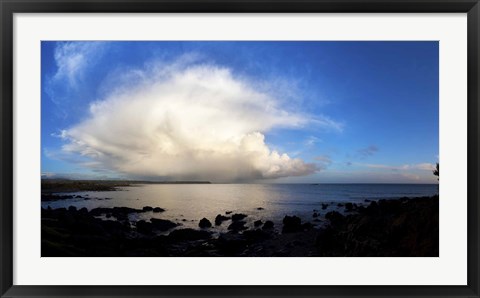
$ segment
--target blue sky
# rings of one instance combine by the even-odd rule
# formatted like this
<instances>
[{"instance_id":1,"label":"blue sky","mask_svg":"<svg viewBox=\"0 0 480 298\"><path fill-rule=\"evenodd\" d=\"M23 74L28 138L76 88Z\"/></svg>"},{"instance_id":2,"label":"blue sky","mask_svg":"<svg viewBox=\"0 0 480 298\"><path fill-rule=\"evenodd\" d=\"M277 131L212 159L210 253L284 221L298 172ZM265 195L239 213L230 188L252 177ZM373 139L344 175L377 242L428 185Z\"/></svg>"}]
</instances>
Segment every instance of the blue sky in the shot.
<instances>
[{"instance_id":1,"label":"blue sky","mask_svg":"<svg viewBox=\"0 0 480 298\"><path fill-rule=\"evenodd\" d=\"M403 183L437 183L431 171L438 158L438 88L438 42L159 42L56 42L44 41L42 47L42 176L47 177L170 180L198 179L219 182Z\"/></svg>"}]
</instances>

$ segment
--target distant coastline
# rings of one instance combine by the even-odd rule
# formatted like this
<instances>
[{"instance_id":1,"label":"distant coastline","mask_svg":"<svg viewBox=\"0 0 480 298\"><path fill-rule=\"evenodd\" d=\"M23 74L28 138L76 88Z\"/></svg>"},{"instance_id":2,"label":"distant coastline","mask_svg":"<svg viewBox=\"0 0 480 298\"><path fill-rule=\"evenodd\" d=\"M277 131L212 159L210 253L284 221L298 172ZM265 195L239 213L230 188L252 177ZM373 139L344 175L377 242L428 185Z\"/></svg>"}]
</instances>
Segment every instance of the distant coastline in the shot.
<instances>
[{"instance_id":1,"label":"distant coastline","mask_svg":"<svg viewBox=\"0 0 480 298\"><path fill-rule=\"evenodd\" d=\"M88 191L115 191L119 187L123 187L132 186L136 184L212 184L208 181L153 181L131 180L81 180L59 179L47 179L43 178L41 181L41 190L42 194L49 193Z\"/></svg>"}]
</instances>

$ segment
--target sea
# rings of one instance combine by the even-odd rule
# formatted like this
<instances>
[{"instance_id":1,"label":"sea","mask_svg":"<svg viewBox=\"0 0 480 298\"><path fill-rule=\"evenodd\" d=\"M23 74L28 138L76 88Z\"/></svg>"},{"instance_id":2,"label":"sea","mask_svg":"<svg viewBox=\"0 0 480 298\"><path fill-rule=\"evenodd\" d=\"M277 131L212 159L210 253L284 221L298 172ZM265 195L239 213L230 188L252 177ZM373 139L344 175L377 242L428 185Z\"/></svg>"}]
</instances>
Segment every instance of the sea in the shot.
<instances>
[{"instance_id":1,"label":"sea","mask_svg":"<svg viewBox=\"0 0 480 298\"><path fill-rule=\"evenodd\" d=\"M439 186L435 184L136 184L131 186L118 188L117 191L83 191L68 194L83 197L49 202L42 202L42 207L59 208L73 206L79 209L84 207L90 210L99 207L127 207L141 209L146 206L159 207L167 210L161 213L145 212L129 214L131 222L153 218L168 219L179 224L178 228L198 228L199 221L203 218L209 219L214 226L213 230L217 232L226 232L228 223L215 227L214 220L218 214L226 215L227 212L246 214L247 227L253 227L253 222L257 220L270 220L274 222L276 227L280 226L284 216L298 215L304 222L308 221L316 225L322 225L326 213L330 211L345 212L344 203L351 202L360 205L367 206L371 200L390 199L405 197L412 197L431 196L439 193ZM322 209L322 204L328 204L327 209ZM105 220L113 220L113 218L101 218Z\"/></svg>"}]
</instances>

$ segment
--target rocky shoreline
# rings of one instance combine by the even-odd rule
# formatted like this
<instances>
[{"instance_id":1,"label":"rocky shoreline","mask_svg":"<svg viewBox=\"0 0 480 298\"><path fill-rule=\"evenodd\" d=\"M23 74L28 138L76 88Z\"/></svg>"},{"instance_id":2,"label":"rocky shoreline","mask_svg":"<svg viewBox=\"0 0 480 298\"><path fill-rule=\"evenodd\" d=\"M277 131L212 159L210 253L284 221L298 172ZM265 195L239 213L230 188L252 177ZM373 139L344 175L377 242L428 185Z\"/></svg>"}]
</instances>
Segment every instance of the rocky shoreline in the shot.
<instances>
[{"instance_id":1,"label":"rocky shoreline","mask_svg":"<svg viewBox=\"0 0 480 298\"><path fill-rule=\"evenodd\" d=\"M345 212L331 211L322 216L317 210L312 210L314 221L324 220L325 224L319 227L294 215L285 215L281 226L275 226L271 220L256 220L253 227L247 227L245 220L249 215L240 213L226 212L218 215L213 219L202 218L197 229L183 228L177 223L165 219L153 218L146 220L130 221L135 214L148 212L161 213L165 211L162 207L145 206L141 209L122 207L86 209L78 209L74 207L53 209L49 208L42 208L42 257L71 257L75 256L94 257L152 257L156 256L189 257L237 256L250 257L269 257L273 256L290 257L320 256L329 257L368 257L372 256L427 257L438 256L439 247L438 196L371 201L365 206L358 206L353 203L341 204ZM212 232L213 226L227 225L228 232L217 234Z\"/></svg>"}]
</instances>

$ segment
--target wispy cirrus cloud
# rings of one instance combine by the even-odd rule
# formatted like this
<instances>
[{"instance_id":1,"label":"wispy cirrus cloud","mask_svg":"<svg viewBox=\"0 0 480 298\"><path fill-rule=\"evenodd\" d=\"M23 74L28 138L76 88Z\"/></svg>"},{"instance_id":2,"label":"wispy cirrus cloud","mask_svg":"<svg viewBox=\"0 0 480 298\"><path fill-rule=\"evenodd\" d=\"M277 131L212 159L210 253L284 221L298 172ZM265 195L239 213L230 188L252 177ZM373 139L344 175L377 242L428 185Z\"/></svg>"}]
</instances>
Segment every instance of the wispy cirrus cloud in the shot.
<instances>
[{"instance_id":1,"label":"wispy cirrus cloud","mask_svg":"<svg viewBox=\"0 0 480 298\"><path fill-rule=\"evenodd\" d=\"M303 128L307 125L336 130L340 125L328 118L290 110L282 104L280 99L262 90L258 90L248 79L236 77L230 69L208 64L176 65L168 67L154 67L148 70L135 70L138 79L127 88L112 90L104 99L91 104L88 118L62 131L59 135L66 142L62 149L64 153L82 156L91 160L90 168L111 170L132 177L148 177L176 179L196 179L226 182L309 175L319 170L318 166L269 148L265 141L265 133L278 128Z\"/></svg>"},{"instance_id":2,"label":"wispy cirrus cloud","mask_svg":"<svg viewBox=\"0 0 480 298\"><path fill-rule=\"evenodd\" d=\"M48 99L55 104L56 108L55 112L57 117L63 119L67 118L73 107L77 107L79 102L88 100L86 98L82 98L83 90L88 84L85 82L93 79L91 74L97 63L102 57L108 44L107 42L58 42L54 50L54 60L56 67L55 72L45 77L44 90L48 95Z\"/></svg>"},{"instance_id":3,"label":"wispy cirrus cloud","mask_svg":"<svg viewBox=\"0 0 480 298\"><path fill-rule=\"evenodd\" d=\"M315 136L310 136L304 141L304 145L307 147L312 147L316 145L316 144L322 140ZM333 127L336 129L337 129L334 125Z\"/></svg>"},{"instance_id":4,"label":"wispy cirrus cloud","mask_svg":"<svg viewBox=\"0 0 480 298\"><path fill-rule=\"evenodd\" d=\"M83 78L85 71L95 63L95 61L99 59L102 54L102 51L107 43L103 42L59 42L55 49L54 58L58 69L51 79L52 84L61 82L63 83L67 83L70 88L77 88L79 83Z\"/></svg>"},{"instance_id":5,"label":"wispy cirrus cloud","mask_svg":"<svg viewBox=\"0 0 480 298\"><path fill-rule=\"evenodd\" d=\"M379 151L379 148L375 145L370 145L370 146L357 150L357 155L361 158L365 158L371 156L375 154Z\"/></svg>"},{"instance_id":6,"label":"wispy cirrus cloud","mask_svg":"<svg viewBox=\"0 0 480 298\"><path fill-rule=\"evenodd\" d=\"M382 169L390 170L395 171L418 170L427 171L433 171L435 168L435 164L429 163L420 163L418 164L407 164L396 166L381 164L359 164L359 165L367 167L367 168Z\"/></svg>"},{"instance_id":7,"label":"wispy cirrus cloud","mask_svg":"<svg viewBox=\"0 0 480 298\"><path fill-rule=\"evenodd\" d=\"M325 169L333 163L333 162L329 155L322 155L314 157L314 161L315 160L317 164L320 169Z\"/></svg>"}]
</instances>

